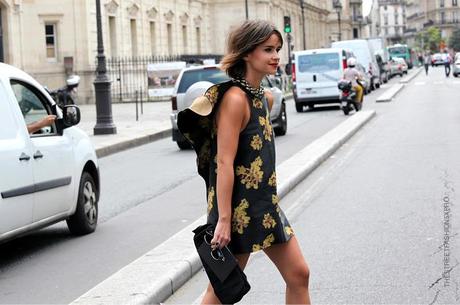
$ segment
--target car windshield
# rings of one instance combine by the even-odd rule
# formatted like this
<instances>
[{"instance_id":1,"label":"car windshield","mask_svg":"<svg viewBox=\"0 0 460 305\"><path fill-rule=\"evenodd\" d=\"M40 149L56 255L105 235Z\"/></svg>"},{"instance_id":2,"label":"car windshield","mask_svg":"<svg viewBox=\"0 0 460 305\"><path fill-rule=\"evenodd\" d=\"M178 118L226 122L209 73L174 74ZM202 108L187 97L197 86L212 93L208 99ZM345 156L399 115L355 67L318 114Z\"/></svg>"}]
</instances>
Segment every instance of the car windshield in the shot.
<instances>
[{"instance_id":1,"label":"car windshield","mask_svg":"<svg viewBox=\"0 0 460 305\"><path fill-rule=\"evenodd\" d=\"M215 84L226 81L230 79L223 71L217 68L207 68L203 69L185 71L182 76L178 89L178 93L185 93L188 88L195 83L201 81L208 81Z\"/></svg>"},{"instance_id":2,"label":"car windshield","mask_svg":"<svg viewBox=\"0 0 460 305\"><path fill-rule=\"evenodd\" d=\"M407 52L407 48L405 47L390 47L389 50L390 53L395 54L406 54Z\"/></svg>"},{"instance_id":3,"label":"car windshield","mask_svg":"<svg viewBox=\"0 0 460 305\"><path fill-rule=\"evenodd\" d=\"M339 57L338 53L325 53L321 54L316 54L302 55L298 57L299 72L304 73L323 73L333 71L337 71L339 67Z\"/></svg>"}]
</instances>

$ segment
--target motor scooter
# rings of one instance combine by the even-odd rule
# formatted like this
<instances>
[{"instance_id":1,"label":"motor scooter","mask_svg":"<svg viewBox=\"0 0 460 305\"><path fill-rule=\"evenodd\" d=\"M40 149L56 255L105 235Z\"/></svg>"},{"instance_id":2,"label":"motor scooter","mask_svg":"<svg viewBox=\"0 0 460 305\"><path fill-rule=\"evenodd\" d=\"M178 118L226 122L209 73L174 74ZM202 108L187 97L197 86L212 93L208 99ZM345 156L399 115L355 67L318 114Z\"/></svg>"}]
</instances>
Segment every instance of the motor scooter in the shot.
<instances>
[{"instance_id":1,"label":"motor scooter","mask_svg":"<svg viewBox=\"0 0 460 305\"><path fill-rule=\"evenodd\" d=\"M57 105L62 108L67 105L75 105L77 100L77 89L81 78L77 75L72 75L67 78L66 82L66 86L51 91L47 89L52 98L56 101Z\"/></svg>"},{"instance_id":2,"label":"motor scooter","mask_svg":"<svg viewBox=\"0 0 460 305\"><path fill-rule=\"evenodd\" d=\"M338 88L341 92L340 94L340 98L341 108L345 115L349 115L350 111L355 110L356 112L361 110L362 104L361 102L357 102L356 99L356 91L353 89L352 82L348 80L342 80L338 81Z\"/></svg>"}]
</instances>

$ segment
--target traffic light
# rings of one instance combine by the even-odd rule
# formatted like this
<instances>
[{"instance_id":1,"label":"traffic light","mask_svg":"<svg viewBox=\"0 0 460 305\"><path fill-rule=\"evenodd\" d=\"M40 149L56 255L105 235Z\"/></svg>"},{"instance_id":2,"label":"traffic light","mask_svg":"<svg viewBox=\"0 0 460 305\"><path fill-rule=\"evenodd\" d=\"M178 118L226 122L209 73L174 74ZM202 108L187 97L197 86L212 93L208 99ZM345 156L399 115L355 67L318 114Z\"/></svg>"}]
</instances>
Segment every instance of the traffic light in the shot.
<instances>
[{"instance_id":1,"label":"traffic light","mask_svg":"<svg viewBox=\"0 0 460 305\"><path fill-rule=\"evenodd\" d=\"M290 16L284 16L284 32L287 33L291 33L291 27Z\"/></svg>"}]
</instances>

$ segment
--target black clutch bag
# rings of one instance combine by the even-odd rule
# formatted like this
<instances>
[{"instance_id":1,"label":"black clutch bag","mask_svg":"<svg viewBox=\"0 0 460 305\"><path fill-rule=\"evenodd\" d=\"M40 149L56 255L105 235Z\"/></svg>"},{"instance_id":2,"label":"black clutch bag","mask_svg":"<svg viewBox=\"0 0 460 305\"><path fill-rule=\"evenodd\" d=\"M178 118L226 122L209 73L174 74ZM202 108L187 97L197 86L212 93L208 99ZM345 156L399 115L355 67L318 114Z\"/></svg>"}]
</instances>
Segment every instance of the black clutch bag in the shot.
<instances>
[{"instance_id":1,"label":"black clutch bag","mask_svg":"<svg viewBox=\"0 0 460 305\"><path fill-rule=\"evenodd\" d=\"M222 304L233 304L239 302L250 289L246 276L239 266L236 259L227 247L220 249L212 250L211 245L211 241L213 237L214 227L212 224L200 225L193 231L194 235L194 243L197 250L205 271L206 272L216 295Z\"/></svg>"}]
</instances>

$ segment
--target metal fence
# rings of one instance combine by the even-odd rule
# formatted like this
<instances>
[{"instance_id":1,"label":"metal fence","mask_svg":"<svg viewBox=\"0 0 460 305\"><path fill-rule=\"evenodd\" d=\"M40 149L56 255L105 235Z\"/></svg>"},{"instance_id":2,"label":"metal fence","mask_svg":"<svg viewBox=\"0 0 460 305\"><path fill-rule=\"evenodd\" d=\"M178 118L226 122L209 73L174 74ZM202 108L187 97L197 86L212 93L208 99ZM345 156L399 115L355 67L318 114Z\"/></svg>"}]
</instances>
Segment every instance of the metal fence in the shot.
<instances>
[{"instance_id":1,"label":"metal fence","mask_svg":"<svg viewBox=\"0 0 460 305\"><path fill-rule=\"evenodd\" d=\"M194 64L200 64L206 59L215 59L216 63L220 61L221 55L208 54L210 55L188 55L166 56L123 57L119 57L107 58L107 72L109 77L112 81L111 89L113 102L132 102L137 99L145 101L151 100L149 101L161 100L161 97L149 97L148 90L148 77L147 68L148 64L179 61L183 61L187 63L187 65Z\"/></svg>"}]
</instances>

